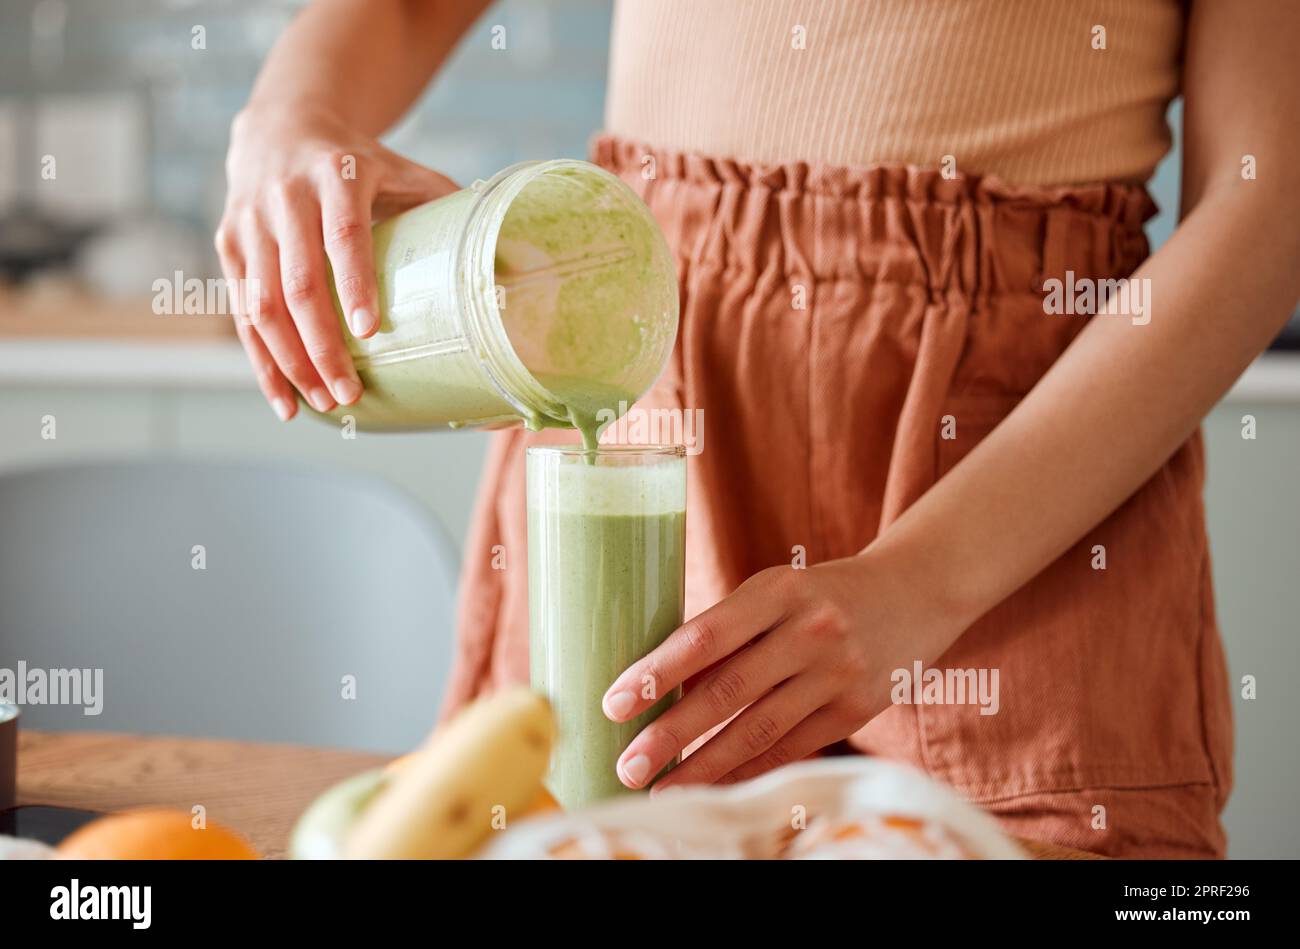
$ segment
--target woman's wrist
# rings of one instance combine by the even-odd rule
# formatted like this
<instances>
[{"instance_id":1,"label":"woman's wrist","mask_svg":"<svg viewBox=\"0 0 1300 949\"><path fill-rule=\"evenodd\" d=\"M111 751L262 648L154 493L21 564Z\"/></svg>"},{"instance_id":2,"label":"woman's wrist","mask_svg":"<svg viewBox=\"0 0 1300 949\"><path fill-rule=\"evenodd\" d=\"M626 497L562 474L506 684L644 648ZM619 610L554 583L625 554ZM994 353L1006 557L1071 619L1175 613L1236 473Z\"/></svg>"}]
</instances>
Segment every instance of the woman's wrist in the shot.
<instances>
[{"instance_id":1,"label":"woman's wrist","mask_svg":"<svg viewBox=\"0 0 1300 949\"><path fill-rule=\"evenodd\" d=\"M878 537L855 557L877 576L886 578L890 589L897 593L892 598L900 620L914 630L918 643L931 661L946 651L987 608L974 602L968 587L955 572L942 538L913 537L910 533L890 529Z\"/></svg>"},{"instance_id":2,"label":"woman's wrist","mask_svg":"<svg viewBox=\"0 0 1300 949\"><path fill-rule=\"evenodd\" d=\"M232 139L252 133L257 134L271 123L275 125L291 124L295 126L312 125L343 127L347 124L345 118L333 104L316 96L260 96L255 94L234 117L231 128Z\"/></svg>"}]
</instances>

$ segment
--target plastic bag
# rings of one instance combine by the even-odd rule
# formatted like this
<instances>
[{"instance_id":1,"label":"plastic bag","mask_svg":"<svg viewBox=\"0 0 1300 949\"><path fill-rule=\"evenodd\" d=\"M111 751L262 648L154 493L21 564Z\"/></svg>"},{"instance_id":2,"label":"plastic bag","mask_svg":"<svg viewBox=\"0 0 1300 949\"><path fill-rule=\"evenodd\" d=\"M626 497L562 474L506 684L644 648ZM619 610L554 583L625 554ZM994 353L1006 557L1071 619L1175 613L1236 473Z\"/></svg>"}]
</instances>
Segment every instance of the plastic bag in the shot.
<instances>
[{"instance_id":1,"label":"plastic bag","mask_svg":"<svg viewBox=\"0 0 1300 949\"><path fill-rule=\"evenodd\" d=\"M653 798L644 795L621 798L576 813L526 820L497 836L478 856L490 859L1018 859L1025 855L990 817L920 771L892 762L862 756L816 760L787 766L740 785L673 789Z\"/></svg>"}]
</instances>

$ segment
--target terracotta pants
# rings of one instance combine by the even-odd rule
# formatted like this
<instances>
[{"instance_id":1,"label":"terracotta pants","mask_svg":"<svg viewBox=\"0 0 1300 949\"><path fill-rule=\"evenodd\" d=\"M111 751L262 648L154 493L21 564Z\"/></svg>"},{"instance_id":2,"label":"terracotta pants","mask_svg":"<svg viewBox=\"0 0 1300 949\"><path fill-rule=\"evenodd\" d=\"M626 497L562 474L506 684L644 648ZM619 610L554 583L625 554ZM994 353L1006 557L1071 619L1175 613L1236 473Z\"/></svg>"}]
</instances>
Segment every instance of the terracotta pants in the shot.
<instances>
[{"instance_id":1,"label":"terracotta pants","mask_svg":"<svg viewBox=\"0 0 1300 949\"><path fill-rule=\"evenodd\" d=\"M791 164L760 167L601 139L594 158L638 191L659 221L678 260L682 324L671 364L639 408L703 409L703 450L689 460L687 616L709 607L762 567L789 563L798 544L814 562L854 555L953 466L1030 390L1086 323L1086 317L1044 314L1043 280L1127 276L1148 253L1141 225L1154 209L1144 189L1120 184L1034 190L896 166L850 169ZM1203 458L1199 433L1124 504L1038 577L970 628L939 663L939 667L999 669L1001 702L997 715L980 715L976 705L895 705L851 738L854 749L915 763L997 815L1010 832L1119 856L1222 856L1226 841L1217 819L1231 784L1231 716L1225 664L1215 620L1202 500ZM465 555L457 660L444 711L450 712L478 693L528 679L524 447L544 441L573 441L572 432L495 434ZM940 434L945 415L956 420L956 439ZM1094 545L1106 550L1106 570L1094 569Z\"/></svg>"}]
</instances>

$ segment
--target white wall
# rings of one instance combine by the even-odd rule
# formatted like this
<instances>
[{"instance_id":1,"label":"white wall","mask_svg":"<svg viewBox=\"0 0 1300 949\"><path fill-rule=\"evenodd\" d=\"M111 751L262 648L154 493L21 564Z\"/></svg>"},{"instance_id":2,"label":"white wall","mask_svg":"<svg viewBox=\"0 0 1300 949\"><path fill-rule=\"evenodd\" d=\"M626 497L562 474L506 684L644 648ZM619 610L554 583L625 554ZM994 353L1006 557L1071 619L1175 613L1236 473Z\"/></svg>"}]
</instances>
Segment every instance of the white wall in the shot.
<instances>
[{"instance_id":1,"label":"white wall","mask_svg":"<svg viewBox=\"0 0 1300 949\"><path fill-rule=\"evenodd\" d=\"M1220 627L1226 647L1234 699L1236 784L1225 815L1231 857L1300 858L1300 826L1294 818L1295 789L1300 785L1300 743L1295 732L1300 724L1300 696L1293 687L1300 664L1300 463L1300 404L1251 402L1221 404L1205 423L1208 468L1206 497ZM1242 699L1242 677L1249 675L1257 679L1257 699ZM1257 437L1253 440L1242 439L1242 417L1255 416Z\"/></svg>"}]
</instances>

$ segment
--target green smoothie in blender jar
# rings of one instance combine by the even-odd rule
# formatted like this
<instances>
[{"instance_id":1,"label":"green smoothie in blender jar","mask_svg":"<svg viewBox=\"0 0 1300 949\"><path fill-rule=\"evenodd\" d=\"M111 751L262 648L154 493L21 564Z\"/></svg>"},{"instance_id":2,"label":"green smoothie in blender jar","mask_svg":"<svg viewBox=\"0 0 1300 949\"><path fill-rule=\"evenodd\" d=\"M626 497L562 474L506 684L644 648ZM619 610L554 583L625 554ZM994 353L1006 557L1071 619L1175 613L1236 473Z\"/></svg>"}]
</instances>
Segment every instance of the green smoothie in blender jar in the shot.
<instances>
[{"instance_id":1,"label":"green smoothie in blender jar","mask_svg":"<svg viewBox=\"0 0 1300 949\"><path fill-rule=\"evenodd\" d=\"M340 421L350 417L362 431L510 426L578 428L587 447L594 447L598 423L612 421L647 390L664 366L675 340L678 306L675 272L666 244L647 208L629 187L610 173L581 161L561 160L514 165L489 180L399 215L373 228L381 329L369 339L356 339L343 328L366 392L354 406L339 406L328 415Z\"/></svg>"}]
</instances>

